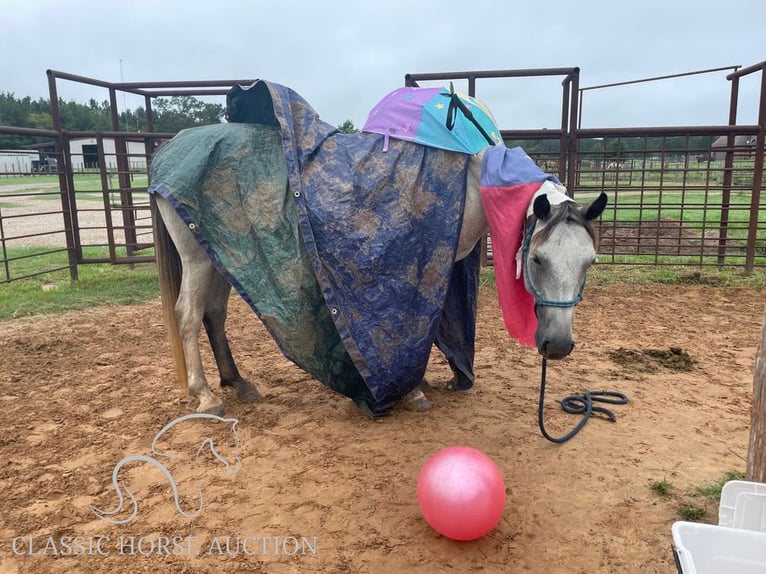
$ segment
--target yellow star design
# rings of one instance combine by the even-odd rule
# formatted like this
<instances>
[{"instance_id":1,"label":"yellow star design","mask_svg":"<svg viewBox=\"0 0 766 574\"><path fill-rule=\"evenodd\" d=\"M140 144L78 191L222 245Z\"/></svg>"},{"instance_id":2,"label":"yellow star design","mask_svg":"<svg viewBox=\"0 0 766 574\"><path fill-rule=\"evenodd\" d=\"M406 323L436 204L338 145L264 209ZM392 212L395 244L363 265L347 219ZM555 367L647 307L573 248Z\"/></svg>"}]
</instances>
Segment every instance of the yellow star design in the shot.
<instances>
[{"instance_id":1,"label":"yellow star design","mask_svg":"<svg viewBox=\"0 0 766 574\"><path fill-rule=\"evenodd\" d=\"M438 104L435 104L435 107L440 110L444 108L444 104L440 103L436 103Z\"/></svg>"}]
</instances>

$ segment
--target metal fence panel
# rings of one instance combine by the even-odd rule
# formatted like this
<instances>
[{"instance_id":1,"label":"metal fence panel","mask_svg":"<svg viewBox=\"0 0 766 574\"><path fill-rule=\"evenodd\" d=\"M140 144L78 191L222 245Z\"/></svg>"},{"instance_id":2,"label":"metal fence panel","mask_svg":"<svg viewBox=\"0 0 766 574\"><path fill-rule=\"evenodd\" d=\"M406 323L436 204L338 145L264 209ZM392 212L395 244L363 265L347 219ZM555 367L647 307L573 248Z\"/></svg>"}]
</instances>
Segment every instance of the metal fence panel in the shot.
<instances>
[{"instance_id":1,"label":"metal fence panel","mask_svg":"<svg viewBox=\"0 0 766 574\"><path fill-rule=\"evenodd\" d=\"M579 129L580 107L579 68L557 68L438 74L408 74L404 82L411 86L422 80L467 80L470 95L481 98L478 87L483 79L550 75L562 77L560 130L501 130L507 145L522 145L544 170L557 175L577 200L585 202L603 192L609 194L610 203L599 223L599 261L608 264L723 266L766 268L766 203L761 192L764 185L764 143L766 128L766 61L726 76L732 84L730 125L617 129ZM54 131L0 126L0 133L34 138L38 143L0 164L0 283L67 269L72 279L77 279L77 265L92 263L133 263L153 260L151 226L147 189L149 157L158 144L173 134L150 133L153 125L151 99L156 96L225 94L229 86L242 81L111 83L49 70ZM56 79L94 84L109 90L114 128L112 132L67 132L62 128L57 105ZM116 108L118 89L146 97L148 133L120 132ZM738 78L760 72L762 79L758 125L737 126ZM491 259L491 239L487 244L489 263ZM24 176L24 188L14 179Z\"/></svg>"}]
</instances>

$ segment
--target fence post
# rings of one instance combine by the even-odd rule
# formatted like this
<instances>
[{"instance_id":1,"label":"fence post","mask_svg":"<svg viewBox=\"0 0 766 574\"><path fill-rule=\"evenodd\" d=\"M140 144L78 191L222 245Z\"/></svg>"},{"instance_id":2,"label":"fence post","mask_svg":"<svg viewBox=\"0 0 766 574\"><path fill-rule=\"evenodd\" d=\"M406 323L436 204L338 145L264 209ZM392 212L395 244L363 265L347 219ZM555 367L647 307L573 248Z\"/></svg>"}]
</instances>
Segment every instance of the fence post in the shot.
<instances>
[{"instance_id":1,"label":"fence post","mask_svg":"<svg viewBox=\"0 0 766 574\"><path fill-rule=\"evenodd\" d=\"M724 160L724 168L722 184L722 194L718 244L718 253L717 262L719 266L725 265L728 234L729 212L733 174L735 137L734 133L730 132L727 135L726 150ZM735 126L737 122L737 113L739 86L739 77L735 75L731 75L726 77L732 82L731 87L729 118L728 126Z\"/></svg>"},{"instance_id":2,"label":"fence post","mask_svg":"<svg viewBox=\"0 0 766 574\"><path fill-rule=\"evenodd\" d=\"M53 129L56 133L55 139L56 145L56 157L58 161L58 175L65 228L65 232L70 279L76 282L79 278L78 262L81 255L81 250L79 238L79 231L76 217L72 213L72 202L74 195L73 177L70 152L68 139L64 137L59 107L55 73L51 70L47 70L51 110Z\"/></svg>"},{"instance_id":3,"label":"fence post","mask_svg":"<svg viewBox=\"0 0 766 574\"><path fill-rule=\"evenodd\" d=\"M566 185L569 192L570 196L574 197L577 178L576 174L578 165L579 143L578 135L579 115L579 100L580 96L579 79L579 67L575 67L565 80L569 88L569 96L570 100L568 104L569 116L569 125L561 127L567 130L567 151L566 149L567 162Z\"/></svg>"},{"instance_id":4,"label":"fence post","mask_svg":"<svg viewBox=\"0 0 766 574\"><path fill-rule=\"evenodd\" d=\"M758 129L754 162L748 232L745 272L749 274L753 272L756 247L756 241L758 226L761 194L764 169L764 151L766 136L766 62L760 69L761 78L758 120Z\"/></svg>"},{"instance_id":5,"label":"fence post","mask_svg":"<svg viewBox=\"0 0 766 574\"><path fill-rule=\"evenodd\" d=\"M747 480L759 482L766 482L766 313L765 311L760 343L756 354L753 387L753 398L750 437L747 462Z\"/></svg>"}]
</instances>

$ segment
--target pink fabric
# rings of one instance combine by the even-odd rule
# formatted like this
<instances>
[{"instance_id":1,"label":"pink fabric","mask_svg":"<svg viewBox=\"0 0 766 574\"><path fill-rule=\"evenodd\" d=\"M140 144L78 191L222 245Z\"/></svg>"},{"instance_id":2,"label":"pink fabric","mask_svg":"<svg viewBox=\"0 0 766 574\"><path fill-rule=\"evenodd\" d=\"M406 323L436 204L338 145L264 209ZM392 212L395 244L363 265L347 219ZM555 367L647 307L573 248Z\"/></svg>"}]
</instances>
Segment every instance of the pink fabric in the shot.
<instances>
[{"instance_id":1,"label":"pink fabric","mask_svg":"<svg viewBox=\"0 0 766 574\"><path fill-rule=\"evenodd\" d=\"M501 187L481 186L480 190L484 210L490 229L495 272L499 303L501 307L505 326L511 336L523 345L536 347L535 332L537 328L537 320L534 310L534 297L526 291L523 273L516 279L516 254L522 243L526 213L529 204L542 182L534 182Z\"/></svg>"}]
</instances>

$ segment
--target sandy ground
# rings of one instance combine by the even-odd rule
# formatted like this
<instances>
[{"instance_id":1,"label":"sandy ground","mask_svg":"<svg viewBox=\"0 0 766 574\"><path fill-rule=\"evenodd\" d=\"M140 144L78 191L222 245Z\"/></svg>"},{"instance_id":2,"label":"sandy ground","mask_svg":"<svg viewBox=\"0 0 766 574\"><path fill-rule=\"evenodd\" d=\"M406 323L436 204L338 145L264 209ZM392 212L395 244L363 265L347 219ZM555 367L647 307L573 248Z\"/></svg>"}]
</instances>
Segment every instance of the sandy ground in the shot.
<instances>
[{"instance_id":1,"label":"sandy ground","mask_svg":"<svg viewBox=\"0 0 766 574\"><path fill-rule=\"evenodd\" d=\"M8 248L29 247L66 247L65 227L61 201L55 196L46 195L41 197L6 195L0 197L0 212L2 216L2 232ZM107 226L104 203L93 194L78 199L78 224L80 228L80 239L83 246L108 245ZM124 244L123 215L120 209L109 210L117 244ZM58 184L40 184L31 189L37 193L58 192ZM7 194L12 192L27 193L30 189L28 185L11 186L0 186L0 190ZM139 212L139 217L144 218L148 217L148 211L142 208ZM143 225L151 225L146 220L142 219ZM150 234L147 241L151 240Z\"/></svg>"},{"instance_id":2,"label":"sandy ground","mask_svg":"<svg viewBox=\"0 0 766 574\"><path fill-rule=\"evenodd\" d=\"M256 318L238 298L232 301L231 340L242 370L264 393L260 402L244 405L225 395L227 415L238 420L236 427L213 421L186 421L161 436L160 459L176 482L181 510L198 515L185 518L176 508L168 479L152 462L127 462L118 475L139 502L136 516L125 524L111 524L93 514L90 505L109 511L119 505L111 473L125 456L152 455L152 442L163 426L194 408L174 381L158 301L127 307L118 306L0 323L0 458L0 573L144 572L393 573L482 572L585 573L673 573L670 526L677 518L677 500L660 499L648 486L666 478L680 494L719 479L726 470L745 469L754 361L764 308L764 291L702 286L589 286L576 317L577 348L569 359L550 365L546 417L550 432L563 434L578 418L561 412L554 400L583 389L622 391L631 404L614 407L617 423L594 418L574 440L560 446L547 442L537 429L536 412L541 362L533 350L520 348L504 332L493 287L482 287L476 363L477 385L466 393L431 392L433 408L424 414L398 409L382 420L366 420L349 400L330 392L283 358ZM508 490L505 513L494 531L478 541L460 544L438 535L422 519L414 496L419 469L431 454L448 445L470 445L490 455L501 469ZM677 347L694 360L690 371L677 370L673 364L623 360ZM195 453L206 437L213 441L222 460L242 460L232 475L207 449L195 460ZM429 375L437 384L449 376L444 361L435 354ZM210 352L204 351L211 381L216 381ZM125 506L114 518L130 518L128 494ZM712 506L707 520L718 519Z\"/></svg>"}]
</instances>

